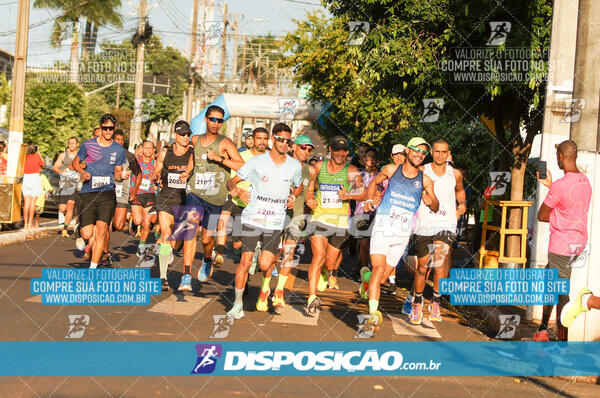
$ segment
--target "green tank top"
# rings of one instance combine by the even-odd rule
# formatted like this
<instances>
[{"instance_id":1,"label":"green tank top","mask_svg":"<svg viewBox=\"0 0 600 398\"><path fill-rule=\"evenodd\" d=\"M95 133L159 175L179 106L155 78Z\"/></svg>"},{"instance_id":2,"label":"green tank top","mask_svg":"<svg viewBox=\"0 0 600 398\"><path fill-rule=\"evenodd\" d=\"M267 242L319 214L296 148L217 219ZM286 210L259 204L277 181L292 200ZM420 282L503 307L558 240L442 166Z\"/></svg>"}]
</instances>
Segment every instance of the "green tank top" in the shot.
<instances>
[{"instance_id":1,"label":"green tank top","mask_svg":"<svg viewBox=\"0 0 600 398\"><path fill-rule=\"evenodd\" d=\"M335 174L329 173L327 169L328 160L322 162L316 182L317 185L315 198L317 202L317 206L313 212L312 220L334 227L346 229L349 227L349 201L341 201L338 196L338 192L342 187L350 192L350 185L348 181L348 172L349 164L347 163L340 171Z\"/></svg>"},{"instance_id":2,"label":"green tank top","mask_svg":"<svg viewBox=\"0 0 600 398\"><path fill-rule=\"evenodd\" d=\"M220 155L219 148L219 144L226 137L220 134L211 144L206 147L201 145L201 135L194 147L194 172L189 184L190 191L202 199L210 203L221 207L225 202L228 190L226 185L230 170L216 162L207 160L207 150L211 150Z\"/></svg>"}]
</instances>

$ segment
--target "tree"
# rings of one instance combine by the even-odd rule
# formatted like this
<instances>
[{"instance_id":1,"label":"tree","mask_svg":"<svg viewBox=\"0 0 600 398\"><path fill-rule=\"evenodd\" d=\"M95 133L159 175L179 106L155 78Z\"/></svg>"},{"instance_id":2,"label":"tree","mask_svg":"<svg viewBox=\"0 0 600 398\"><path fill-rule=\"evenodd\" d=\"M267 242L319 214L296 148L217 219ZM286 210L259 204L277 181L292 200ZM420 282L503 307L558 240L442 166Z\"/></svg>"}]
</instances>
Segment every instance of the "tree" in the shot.
<instances>
[{"instance_id":1,"label":"tree","mask_svg":"<svg viewBox=\"0 0 600 398\"><path fill-rule=\"evenodd\" d=\"M46 8L54 10L62 11L62 14L55 19L53 31L51 38L51 44L56 47L60 45L68 29L72 37L70 55L71 82L78 82L79 56L78 50L79 42L79 23L81 18L85 17L88 23L96 24L96 31L91 25L89 35L86 25L86 36L84 36L84 47L86 47L84 54L84 60L89 50L92 40L91 35L97 35L97 28L99 25L108 24L118 27L122 26L121 17L116 10L121 7L121 0L115 0L89 1L82 2L79 0L34 0L34 8Z\"/></svg>"},{"instance_id":2,"label":"tree","mask_svg":"<svg viewBox=\"0 0 600 398\"><path fill-rule=\"evenodd\" d=\"M92 137L92 128L98 125L99 116L107 110L107 106L100 96L91 96L86 98L81 87L74 83L65 83L59 82L43 83L30 78L27 82L27 95L25 99L24 118L24 141L31 141L38 145L43 154L53 157L63 150L70 136L75 136L82 140Z\"/></svg>"},{"instance_id":3,"label":"tree","mask_svg":"<svg viewBox=\"0 0 600 398\"><path fill-rule=\"evenodd\" d=\"M148 108L149 113L146 128L152 123L162 120L173 121L181 115L183 104L183 93L187 89L188 67L188 61L178 50L171 47L164 47L161 41L157 36L153 36L146 44L145 67L145 82L156 77L158 84L170 84L169 92L162 88L158 93L150 93L151 86L145 85L143 99L153 100L153 107ZM119 44L106 42L101 44L99 53L91 54L88 60L82 62L80 68L82 84L86 92L97 89L117 81L126 81L133 82L135 78L136 58L134 49L130 40L126 40ZM133 110L134 94L134 84L124 83L107 88L97 93L108 104L116 108L117 89L120 90L119 97L119 108L123 114ZM125 130L130 129L128 125L122 125Z\"/></svg>"},{"instance_id":4,"label":"tree","mask_svg":"<svg viewBox=\"0 0 600 398\"><path fill-rule=\"evenodd\" d=\"M334 17L329 19L320 14L309 15L306 21L297 21L298 29L286 37L287 50L293 53L284 63L294 69L298 83L311 85L310 96L316 101L331 103L329 120L337 129L332 134L344 132L356 139L381 144L410 126L417 126L423 111L423 98L444 98L443 113L458 121L470 122L483 115L493 120L496 141L500 149L498 161L492 160L497 170L511 169L512 174L510 200L522 200L526 164L534 136L541 131L547 64L545 57L549 46L552 6L551 0L536 0L528 2L509 0L499 3L493 0L432 0L425 2L418 0L379 1L365 0L346 2L327 0L328 10ZM505 82L493 75L491 79L455 85L454 76L442 67L456 60L456 49L476 50L482 48L505 50L511 48L522 49L538 62L535 72L511 82ZM372 27L361 46L345 45L349 35L348 22L365 20ZM490 46L492 21L504 21L512 25L505 44ZM510 211L510 226L515 227L520 219L520 211ZM486 59L493 65L504 59L495 52ZM509 256L519 248L509 239ZM492 67L492 72L499 72L498 67ZM516 76L511 71L504 76Z\"/></svg>"}]
</instances>

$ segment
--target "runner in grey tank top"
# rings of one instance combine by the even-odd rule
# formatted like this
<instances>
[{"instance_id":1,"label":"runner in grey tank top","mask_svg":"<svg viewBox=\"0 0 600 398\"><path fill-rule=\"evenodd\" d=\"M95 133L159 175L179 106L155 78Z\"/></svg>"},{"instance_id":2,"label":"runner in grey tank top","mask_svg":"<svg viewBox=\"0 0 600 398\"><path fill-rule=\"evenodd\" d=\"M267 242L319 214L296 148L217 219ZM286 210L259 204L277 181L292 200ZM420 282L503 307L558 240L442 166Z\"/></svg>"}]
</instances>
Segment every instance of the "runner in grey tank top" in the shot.
<instances>
[{"instance_id":1,"label":"runner in grey tank top","mask_svg":"<svg viewBox=\"0 0 600 398\"><path fill-rule=\"evenodd\" d=\"M78 140L75 136L68 139L68 145L64 152L59 155L53 167L53 171L59 174L59 187L58 191L59 201L59 212L64 214L64 221L61 233L63 237L69 237L68 228L72 219L75 205L78 198L77 188L80 180L79 174L70 167L77 154L78 148Z\"/></svg>"}]
</instances>

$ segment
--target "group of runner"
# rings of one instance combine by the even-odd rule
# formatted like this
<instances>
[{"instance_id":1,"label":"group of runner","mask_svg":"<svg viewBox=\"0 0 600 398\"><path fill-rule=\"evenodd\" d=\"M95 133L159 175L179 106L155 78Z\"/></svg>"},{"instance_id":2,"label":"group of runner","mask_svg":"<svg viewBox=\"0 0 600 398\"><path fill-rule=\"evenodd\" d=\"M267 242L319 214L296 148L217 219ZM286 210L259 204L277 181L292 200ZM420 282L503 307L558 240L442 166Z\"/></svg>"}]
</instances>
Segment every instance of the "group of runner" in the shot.
<instances>
[{"instance_id":1,"label":"group of runner","mask_svg":"<svg viewBox=\"0 0 600 398\"><path fill-rule=\"evenodd\" d=\"M240 152L229 138L219 134L225 112L219 106L210 106L205 113L206 134L193 134L188 123L181 120L174 125L175 142L155 155L154 143L144 141L139 158L125 150L123 133L115 133L116 119L110 113L101 116L98 136L83 142L76 154L70 143L60 162L78 173L83 183L79 192L79 233L90 256L90 267L94 269L107 254L110 230L124 230L128 207L134 225L142 225L137 254L143 257L152 225L158 223L160 231L157 241L162 290L168 290L167 269L173 258L173 250L183 249L183 274L177 290L192 290L192 267L200 235L203 253L197 277L201 283L210 280L215 265L222 264L227 235L232 220L233 248L240 259L235 272L235 300L228 314L238 319L244 316L243 298L254 261L262 273L262 284L256 305L257 311L267 311L269 298L274 307L285 307L284 287L292 269L297 263L296 247L301 240L310 239L312 257L308 272L310 289L305 311L313 316L322 305L317 292L339 288L336 275L342 260L342 248L352 234L359 239L362 254L371 253L362 263L360 293L369 303L368 327L378 328L382 321L379 303L381 284L394 278L396 268L410 245L416 250L408 255L417 256L413 289L404 306L413 324L420 324L423 316L423 293L428 267L434 267L434 295L429 307L429 320L441 321L438 280L448 274L450 250L456 239L456 219L467 210L461 174L447 162L450 152L449 143L441 137L431 145L419 137L412 138L406 146L396 145L392 152L394 162L378 170L366 150L364 170L348 162L349 142L343 135L329 140L329 157L310 166L308 161L315 147L309 137L301 135L292 140L291 128L283 123L274 124L271 133L259 127L252 132L252 147ZM281 264L277 284L271 298L270 282L276 263ZM423 166L422 162L431 150L433 163ZM355 223L352 214L364 222ZM73 206L66 200L65 211ZM351 212L351 200L357 205Z\"/></svg>"}]
</instances>

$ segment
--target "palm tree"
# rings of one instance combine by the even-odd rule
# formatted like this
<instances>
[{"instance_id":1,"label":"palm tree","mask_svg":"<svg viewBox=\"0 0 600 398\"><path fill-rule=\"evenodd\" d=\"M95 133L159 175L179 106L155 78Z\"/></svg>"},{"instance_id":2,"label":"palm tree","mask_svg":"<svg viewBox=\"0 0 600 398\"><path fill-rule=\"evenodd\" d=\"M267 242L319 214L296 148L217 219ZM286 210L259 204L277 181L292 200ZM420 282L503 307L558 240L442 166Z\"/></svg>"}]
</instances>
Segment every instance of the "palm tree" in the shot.
<instances>
[{"instance_id":1,"label":"palm tree","mask_svg":"<svg viewBox=\"0 0 600 398\"><path fill-rule=\"evenodd\" d=\"M79 38L79 22L82 17L86 17L86 26L88 22L94 25L95 29L90 25L90 35L95 35L99 26L104 24L108 24L120 27L122 26L121 17L117 10L121 5L121 0L88 0L87 2L79 0L34 0L34 8L46 8L54 10L62 11L62 14L55 19L54 27L51 39L51 44L57 48L60 44L66 28L72 29L72 39L70 55L70 79L73 83L78 81L79 58L78 54ZM87 51L90 47L89 40L84 42L84 46L88 46Z\"/></svg>"}]
</instances>

